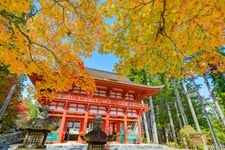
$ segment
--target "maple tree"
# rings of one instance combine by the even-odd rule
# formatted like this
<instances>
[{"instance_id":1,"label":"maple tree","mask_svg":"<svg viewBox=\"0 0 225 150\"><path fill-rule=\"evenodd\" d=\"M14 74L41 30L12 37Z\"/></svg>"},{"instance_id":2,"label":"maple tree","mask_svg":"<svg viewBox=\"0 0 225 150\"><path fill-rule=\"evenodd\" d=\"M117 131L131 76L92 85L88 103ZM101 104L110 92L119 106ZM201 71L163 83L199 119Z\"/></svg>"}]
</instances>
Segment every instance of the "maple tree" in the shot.
<instances>
[{"instance_id":1,"label":"maple tree","mask_svg":"<svg viewBox=\"0 0 225 150\"><path fill-rule=\"evenodd\" d=\"M19 88L18 88L12 97L10 102L6 109L5 108L4 114L1 118L0 116L0 133L3 132L7 131L15 122L14 122L17 117L15 111L16 110L18 109L19 97L18 99L19 92ZM0 108L1 110L4 105L4 103L9 92L14 83L16 82L17 78L15 74L11 74L7 68L8 67L1 63L0 64ZM21 110L20 111L21 113Z\"/></svg>"},{"instance_id":2,"label":"maple tree","mask_svg":"<svg viewBox=\"0 0 225 150\"><path fill-rule=\"evenodd\" d=\"M10 73L7 66L1 63L0 64L0 107L1 111L4 110L2 115L0 118L0 133L2 133L9 132L10 128L14 127L18 120L27 120L36 116L37 110L33 103L29 99L25 100L21 100L22 98L21 91L23 90L24 84L23 84L27 77L22 75L18 77L16 76L18 75ZM10 91L15 84L17 85L16 90L13 92L9 102L8 105L4 105L6 104L7 95L8 97L10 93ZM3 109L5 106L5 110Z\"/></svg>"},{"instance_id":3,"label":"maple tree","mask_svg":"<svg viewBox=\"0 0 225 150\"><path fill-rule=\"evenodd\" d=\"M11 88L15 82L16 80L16 75L14 74L10 74L9 70L6 68L8 67L0 63L0 106L2 107L5 100L7 96L8 95ZM19 93L19 89L18 89L15 94L12 98L12 100L10 104L13 107L17 104L15 103L18 99L16 95Z\"/></svg>"},{"instance_id":4,"label":"maple tree","mask_svg":"<svg viewBox=\"0 0 225 150\"><path fill-rule=\"evenodd\" d=\"M43 79L36 81L36 89L51 89L57 91L65 89L71 89L72 86L78 86L85 90L92 91L94 90L94 84L93 80L89 78L80 56L89 56L92 51L94 50L103 34L106 34L106 30L107 24L102 23L102 18L98 9L97 8L98 0L71 1L67 0L63 1L57 0L11 0L13 1L0 0L0 61L8 65L11 72L19 74L24 73L31 75L34 73Z\"/></svg>"},{"instance_id":5,"label":"maple tree","mask_svg":"<svg viewBox=\"0 0 225 150\"><path fill-rule=\"evenodd\" d=\"M173 77L185 74L192 74L196 73L203 74L209 70L212 65L216 65L219 71L224 71L225 58L217 51L224 43L224 36L225 4L223 0L209 0L201 1L195 0L191 1L181 0L172 1L164 0L136 1L114 0L108 0L103 2L98 0L85 0L81 1L71 0L0 0L0 61L9 66L10 71L17 74L24 73L31 75L34 73L43 79L36 82L36 87L38 91L41 89L52 89L56 91L60 91L66 89L70 89L74 86L81 87L83 90L94 91L94 81L90 79L83 65L81 57L86 57L90 56L91 52L96 49L101 53L108 53L113 52L121 59L115 70L122 74L127 74L131 68L135 68L140 69L146 67L148 72L152 74L163 73L168 76ZM104 18L111 18L115 18L112 26L108 24Z\"/></svg>"},{"instance_id":6,"label":"maple tree","mask_svg":"<svg viewBox=\"0 0 225 150\"><path fill-rule=\"evenodd\" d=\"M177 77L186 74L203 74L209 70L212 64L216 65L220 71L224 71L225 58L218 51L221 46L225 43L224 33L225 23L225 4L223 0L206 0L202 1L194 0L191 1L181 0L170 1L166 0L145 0L139 1L113 0L108 0L101 8L101 9L105 16L117 18L112 27L112 39L109 43L104 45L105 49L102 51L109 52L115 52L117 56L121 58L120 62L116 66L117 71L123 74L127 74L131 68L136 68L141 69L147 67L150 74L163 73L170 77Z\"/></svg>"}]
</instances>

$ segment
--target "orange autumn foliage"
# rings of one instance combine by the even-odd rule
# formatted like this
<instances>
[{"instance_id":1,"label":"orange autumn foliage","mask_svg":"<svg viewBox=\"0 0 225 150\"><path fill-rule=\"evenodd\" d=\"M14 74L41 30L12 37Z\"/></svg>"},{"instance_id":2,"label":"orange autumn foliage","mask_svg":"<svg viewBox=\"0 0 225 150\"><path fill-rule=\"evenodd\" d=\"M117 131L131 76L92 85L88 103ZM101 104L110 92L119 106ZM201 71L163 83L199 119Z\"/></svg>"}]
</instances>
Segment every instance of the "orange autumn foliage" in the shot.
<instances>
[{"instance_id":1,"label":"orange autumn foliage","mask_svg":"<svg viewBox=\"0 0 225 150\"><path fill-rule=\"evenodd\" d=\"M203 74L209 70L211 64L217 65L220 71L224 71L225 59L217 50L224 44L225 12L225 5L224 0L206 0L202 1L194 0L190 1L184 0L177 0L173 1L163 0L154 0L150 1L142 0L133 1L123 0L108 0L104 2L97 0L84 0L80 1L72 0L63 0L59 1L53 0L0 0L0 61L9 66L10 71L17 74L24 73L30 75L34 73L43 78L36 82L36 88L38 92L42 89L52 89L55 91L59 91L77 86L91 93L95 90L94 81L88 75L83 65L81 57L88 57L94 49L98 49L100 53L109 53L114 52L120 60L116 67L117 71L122 74L127 74L131 68L135 68L140 69L145 67L150 74L163 73L170 77L181 76L185 74ZM111 18L115 18L111 26L104 18Z\"/></svg>"},{"instance_id":2,"label":"orange autumn foliage","mask_svg":"<svg viewBox=\"0 0 225 150\"><path fill-rule=\"evenodd\" d=\"M102 18L98 9L97 8L98 0L87 1L68 1L40 0L36 1L30 0L14 0L8 1L4 0L0 0L0 61L8 65L11 72L19 74L22 73L26 73L30 75L35 72L38 76L42 76L43 80L36 83L36 87L37 91L44 89L52 89L55 91L60 91L66 89L70 89L74 86L80 87L84 90L91 92L95 89L94 82L88 75L82 64L81 56L87 57L95 48L97 44L106 32L106 25L102 22Z\"/></svg>"},{"instance_id":3,"label":"orange autumn foliage","mask_svg":"<svg viewBox=\"0 0 225 150\"><path fill-rule=\"evenodd\" d=\"M16 110L18 110L19 98L19 88L17 88L10 100L4 112L2 118L1 116L0 121L2 121L2 126L4 127L0 129L1 130L0 132L3 132L9 128L14 124L16 119L18 118ZM0 108L1 110L4 105L5 101L12 87L17 81L17 77L15 74L11 74L7 69L7 67L0 63Z\"/></svg>"},{"instance_id":4,"label":"orange autumn foliage","mask_svg":"<svg viewBox=\"0 0 225 150\"><path fill-rule=\"evenodd\" d=\"M15 107L15 112L19 117L23 117L23 119L28 120L30 119L28 112L28 108L27 110L26 106L28 102L24 100L22 101L21 101L18 103L16 109Z\"/></svg>"},{"instance_id":5,"label":"orange autumn foliage","mask_svg":"<svg viewBox=\"0 0 225 150\"><path fill-rule=\"evenodd\" d=\"M204 74L210 69L211 65L216 65L220 71L225 71L225 57L217 51L225 44L225 4L224 0L193 0L189 1L185 0L175 0L171 1L167 0L139 0L135 1L121 0L109 0L100 8L105 16L117 18L112 27L112 40L104 45L106 52L115 52L116 55L121 58L116 67L117 71L123 74L127 74L131 68L135 68L139 69L146 68L150 74L162 73L170 77L175 77L182 76L185 74Z\"/></svg>"}]
</instances>

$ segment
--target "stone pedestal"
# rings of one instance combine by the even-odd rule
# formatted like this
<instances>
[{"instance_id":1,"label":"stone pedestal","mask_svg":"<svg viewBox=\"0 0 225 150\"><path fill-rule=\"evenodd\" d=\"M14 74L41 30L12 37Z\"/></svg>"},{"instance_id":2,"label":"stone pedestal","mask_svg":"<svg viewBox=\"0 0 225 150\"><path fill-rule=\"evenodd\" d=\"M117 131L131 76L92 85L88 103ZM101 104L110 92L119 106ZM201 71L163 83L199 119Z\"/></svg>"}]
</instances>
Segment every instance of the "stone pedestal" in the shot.
<instances>
[{"instance_id":1,"label":"stone pedestal","mask_svg":"<svg viewBox=\"0 0 225 150\"><path fill-rule=\"evenodd\" d=\"M88 143L88 150L105 150L105 143Z\"/></svg>"}]
</instances>

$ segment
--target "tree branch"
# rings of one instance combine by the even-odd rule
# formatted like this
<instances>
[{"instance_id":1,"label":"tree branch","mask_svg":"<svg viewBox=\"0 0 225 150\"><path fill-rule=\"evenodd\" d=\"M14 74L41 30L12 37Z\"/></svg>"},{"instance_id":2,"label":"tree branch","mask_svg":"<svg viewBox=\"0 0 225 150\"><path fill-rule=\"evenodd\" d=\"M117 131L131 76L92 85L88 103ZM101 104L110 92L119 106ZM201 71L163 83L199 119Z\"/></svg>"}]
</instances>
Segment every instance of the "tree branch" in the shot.
<instances>
[{"instance_id":1,"label":"tree branch","mask_svg":"<svg viewBox=\"0 0 225 150\"><path fill-rule=\"evenodd\" d=\"M164 29L165 31L165 26L166 22L165 18L164 14L165 16L166 6L166 0L163 0L163 9L161 13L161 18L162 20L159 26L158 31L156 35L156 38L154 39L157 39L159 35L159 34L163 34Z\"/></svg>"},{"instance_id":2,"label":"tree branch","mask_svg":"<svg viewBox=\"0 0 225 150\"><path fill-rule=\"evenodd\" d=\"M32 55L31 48L32 41L30 40L29 36L24 33L20 28L18 24L15 24L15 25L19 31L28 41L28 45L29 55L31 59L32 62L42 71L44 70L37 64Z\"/></svg>"}]
</instances>

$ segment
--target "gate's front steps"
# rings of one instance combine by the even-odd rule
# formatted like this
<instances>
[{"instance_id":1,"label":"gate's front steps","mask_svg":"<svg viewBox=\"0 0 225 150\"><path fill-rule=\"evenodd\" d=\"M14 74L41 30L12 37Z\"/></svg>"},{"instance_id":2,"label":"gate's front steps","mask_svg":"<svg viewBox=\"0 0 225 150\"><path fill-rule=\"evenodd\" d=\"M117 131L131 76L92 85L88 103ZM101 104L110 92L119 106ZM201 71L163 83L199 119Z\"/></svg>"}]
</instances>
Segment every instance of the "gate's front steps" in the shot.
<instances>
[{"instance_id":1,"label":"gate's front steps","mask_svg":"<svg viewBox=\"0 0 225 150\"><path fill-rule=\"evenodd\" d=\"M110 146L109 150L166 150L170 148L168 147L163 145L149 144L110 144Z\"/></svg>"},{"instance_id":2,"label":"gate's front steps","mask_svg":"<svg viewBox=\"0 0 225 150\"><path fill-rule=\"evenodd\" d=\"M108 144L106 150L165 150L172 149L164 145L148 144L115 144L110 143L112 144ZM47 149L48 150L87 150L88 145L87 144L83 144L71 142L72 143L67 143L51 144L47 144L46 150Z\"/></svg>"}]
</instances>

